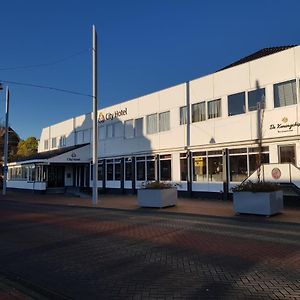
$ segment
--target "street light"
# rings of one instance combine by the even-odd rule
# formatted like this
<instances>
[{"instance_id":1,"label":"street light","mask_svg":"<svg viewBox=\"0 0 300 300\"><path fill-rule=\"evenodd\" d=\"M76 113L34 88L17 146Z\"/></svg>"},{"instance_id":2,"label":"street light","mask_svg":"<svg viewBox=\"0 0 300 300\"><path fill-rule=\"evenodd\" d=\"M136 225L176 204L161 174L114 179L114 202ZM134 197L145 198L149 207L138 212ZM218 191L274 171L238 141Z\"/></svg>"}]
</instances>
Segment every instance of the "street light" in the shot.
<instances>
[{"instance_id":1,"label":"street light","mask_svg":"<svg viewBox=\"0 0 300 300\"><path fill-rule=\"evenodd\" d=\"M3 169L4 173L3 182L3 195L6 195L6 185L8 169L7 165L8 161L8 125L9 107L9 89L7 85L6 88L6 104L5 119L6 117L5 124L5 133L4 152L4 165ZM3 90L3 87L1 81L0 84L0 90Z\"/></svg>"}]
</instances>

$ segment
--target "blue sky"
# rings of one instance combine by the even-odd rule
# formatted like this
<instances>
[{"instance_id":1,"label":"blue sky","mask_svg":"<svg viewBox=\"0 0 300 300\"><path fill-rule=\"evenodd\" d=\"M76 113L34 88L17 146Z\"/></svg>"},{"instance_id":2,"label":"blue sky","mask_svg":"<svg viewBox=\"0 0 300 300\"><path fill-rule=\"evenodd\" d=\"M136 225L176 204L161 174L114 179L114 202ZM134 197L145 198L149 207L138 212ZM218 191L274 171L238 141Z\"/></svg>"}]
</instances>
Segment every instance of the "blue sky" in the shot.
<instances>
[{"instance_id":1,"label":"blue sky","mask_svg":"<svg viewBox=\"0 0 300 300\"><path fill-rule=\"evenodd\" d=\"M91 28L94 23L98 31L99 63L99 79L98 84L100 107L104 107L143 95L211 73L234 61L265 47L295 44L300 44L299 16L300 0L253 0L249 1L233 0L222 1L182 0L97 0L47 0L11 0L1 1L0 12L0 80L5 80L49 86L91 94ZM92 110L91 98L10 84L11 98L10 125L24 138L32 135L38 137L42 128ZM4 70L4 68L50 63L82 52L60 63L42 67ZM0 119L4 119L5 100L3 90L0 94Z\"/></svg>"}]
</instances>

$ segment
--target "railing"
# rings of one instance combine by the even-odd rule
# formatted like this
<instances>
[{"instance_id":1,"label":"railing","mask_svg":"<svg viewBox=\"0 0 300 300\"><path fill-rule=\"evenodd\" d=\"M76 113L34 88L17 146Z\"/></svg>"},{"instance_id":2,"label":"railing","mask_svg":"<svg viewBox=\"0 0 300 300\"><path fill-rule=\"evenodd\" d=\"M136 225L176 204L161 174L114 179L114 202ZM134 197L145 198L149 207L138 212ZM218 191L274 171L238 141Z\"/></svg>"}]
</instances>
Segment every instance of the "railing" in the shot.
<instances>
[{"instance_id":1,"label":"railing","mask_svg":"<svg viewBox=\"0 0 300 300\"><path fill-rule=\"evenodd\" d=\"M300 189L300 169L298 168L294 165L290 163L272 163L270 164L265 164L261 165L260 170L260 180L264 182L285 183L292 183ZM254 182L258 181L258 173L259 169L258 169L253 173L248 177L248 178L244 180L244 182L248 181L252 181Z\"/></svg>"}]
</instances>

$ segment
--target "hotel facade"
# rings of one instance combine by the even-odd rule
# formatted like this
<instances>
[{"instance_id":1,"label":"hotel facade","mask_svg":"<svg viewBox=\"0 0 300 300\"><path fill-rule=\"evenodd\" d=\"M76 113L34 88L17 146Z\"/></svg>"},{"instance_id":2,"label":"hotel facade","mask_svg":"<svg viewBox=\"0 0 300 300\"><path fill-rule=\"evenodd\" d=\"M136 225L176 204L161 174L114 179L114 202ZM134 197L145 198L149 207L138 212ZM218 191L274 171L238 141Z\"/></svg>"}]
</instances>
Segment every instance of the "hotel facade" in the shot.
<instances>
[{"instance_id":1,"label":"hotel facade","mask_svg":"<svg viewBox=\"0 0 300 300\"><path fill-rule=\"evenodd\" d=\"M190 194L221 196L233 186L254 175L259 161L264 164L263 179L278 182L291 182L297 186L300 182L299 168L300 164L300 97L299 93L300 63L300 46L289 46L263 49L212 74L115 105L98 110L98 188L109 191L134 192L146 181L159 180L179 183L178 190ZM91 147L92 129L92 114L84 114L42 129L37 155L9 164L7 187L12 188L46 191L50 189L74 187L83 188L92 187Z\"/></svg>"}]
</instances>

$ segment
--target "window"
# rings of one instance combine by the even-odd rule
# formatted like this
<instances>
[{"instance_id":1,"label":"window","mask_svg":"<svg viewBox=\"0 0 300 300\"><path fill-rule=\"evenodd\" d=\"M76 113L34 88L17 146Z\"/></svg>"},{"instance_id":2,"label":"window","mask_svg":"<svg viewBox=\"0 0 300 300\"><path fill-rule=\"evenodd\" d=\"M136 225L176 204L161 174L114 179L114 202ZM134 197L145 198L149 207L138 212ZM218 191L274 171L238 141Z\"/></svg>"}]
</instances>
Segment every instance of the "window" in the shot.
<instances>
[{"instance_id":1,"label":"window","mask_svg":"<svg viewBox=\"0 0 300 300\"><path fill-rule=\"evenodd\" d=\"M184 107L180 107L180 125L188 124L187 123L187 106L182 106Z\"/></svg>"},{"instance_id":2,"label":"window","mask_svg":"<svg viewBox=\"0 0 300 300\"><path fill-rule=\"evenodd\" d=\"M104 167L102 159L101 161L98 161L98 178L99 182L101 180L103 180Z\"/></svg>"},{"instance_id":3,"label":"window","mask_svg":"<svg viewBox=\"0 0 300 300\"><path fill-rule=\"evenodd\" d=\"M48 145L48 140L44 140L44 150L48 150L49 144Z\"/></svg>"},{"instance_id":4,"label":"window","mask_svg":"<svg viewBox=\"0 0 300 300\"><path fill-rule=\"evenodd\" d=\"M196 157L194 157L194 156L196 153L193 156L193 177L193 181L206 181L207 179L207 160L206 156Z\"/></svg>"},{"instance_id":5,"label":"window","mask_svg":"<svg viewBox=\"0 0 300 300\"><path fill-rule=\"evenodd\" d=\"M181 153L180 156L180 180L183 181L187 181L188 176L188 172L187 157L186 153Z\"/></svg>"},{"instance_id":6,"label":"window","mask_svg":"<svg viewBox=\"0 0 300 300\"><path fill-rule=\"evenodd\" d=\"M170 113L169 111L167 112L159 113L159 131L161 132L170 130Z\"/></svg>"},{"instance_id":7,"label":"window","mask_svg":"<svg viewBox=\"0 0 300 300\"><path fill-rule=\"evenodd\" d=\"M59 146L62 147L66 146L66 137L64 134L62 137L61 135L59 142Z\"/></svg>"},{"instance_id":8,"label":"window","mask_svg":"<svg viewBox=\"0 0 300 300\"><path fill-rule=\"evenodd\" d=\"M295 165L296 161L295 149L295 145L285 145L283 146L279 146L279 157L280 163L291 163Z\"/></svg>"},{"instance_id":9,"label":"window","mask_svg":"<svg viewBox=\"0 0 300 300\"><path fill-rule=\"evenodd\" d=\"M147 134L152 134L157 133L157 114L150 114L152 115L148 115L146 121L147 119Z\"/></svg>"},{"instance_id":10,"label":"window","mask_svg":"<svg viewBox=\"0 0 300 300\"><path fill-rule=\"evenodd\" d=\"M114 162L114 172L115 173L114 176L115 174L114 178L115 176L114 180L121 180L121 160L119 159L115 159Z\"/></svg>"},{"instance_id":11,"label":"window","mask_svg":"<svg viewBox=\"0 0 300 300\"><path fill-rule=\"evenodd\" d=\"M230 158L230 181L236 182L240 182L247 178L248 174L247 167L247 155L231 155Z\"/></svg>"},{"instance_id":12,"label":"window","mask_svg":"<svg viewBox=\"0 0 300 300\"><path fill-rule=\"evenodd\" d=\"M83 143L90 142L91 136L90 137L91 133L90 129L85 129L87 130L83 130L82 133L82 141Z\"/></svg>"},{"instance_id":13,"label":"window","mask_svg":"<svg viewBox=\"0 0 300 300\"><path fill-rule=\"evenodd\" d=\"M125 132L125 138L128 139L133 138L134 136L134 126L133 119L129 120L128 120L124 122Z\"/></svg>"},{"instance_id":14,"label":"window","mask_svg":"<svg viewBox=\"0 0 300 300\"><path fill-rule=\"evenodd\" d=\"M258 153L256 154L249 154L249 175L250 175L255 171L258 169L259 165L259 155ZM261 153L261 164L264 164L269 163L269 153Z\"/></svg>"},{"instance_id":15,"label":"window","mask_svg":"<svg viewBox=\"0 0 300 300\"><path fill-rule=\"evenodd\" d=\"M132 180L132 159L130 158L126 158L125 161L125 180L127 181Z\"/></svg>"},{"instance_id":16,"label":"window","mask_svg":"<svg viewBox=\"0 0 300 300\"><path fill-rule=\"evenodd\" d=\"M144 181L145 179L145 157L137 157L136 166L136 175L138 176L136 176L138 181Z\"/></svg>"},{"instance_id":17,"label":"window","mask_svg":"<svg viewBox=\"0 0 300 300\"><path fill-rule=\"evenodd\" d=\"M281 82L283 83L274 84L274 105L275 107L279 107L291 105L297 103L296 88L296 80L289 80L291 81Z\"/></svg>"},{"instance_id":18,"label":"window","mask_svg":"<svg viewBox=\"0 0 300 300\"><path fill-rule=\"evenodd\" d=\"M114 124L114 137L118 138L123 137L124 133L123 132L123 124L121 121Z\"/></svg>"},{"instance_id":19,"label":"window","mask_svg":"<svg viewBox=\"0 0 300 300\"><path fill-rule=\"evenodd\" d=\"M79 144L83 142L83 131L77 131L75 134L76 144Z\"/></svg>"},{"instance_id":20,"label":"window","mask_svg":"<svg viewBox=\"0 0 300 300\"><path fill-rule=\"evenodd\" d=\"M221 156L217 156L219 157L208 157L208 179L209 181L218 182L222 182L223 180L223 157Z\"/></svg>"},{"instance_id":21,"label":"window","mask_svg":"<svg viewBox=\"0 0 300 300\"><path fill-rule=\"evenodd\" d=\"M99 140L100 139L102 140L106 138L106 127L103 125L102 124L99 128L99 134L98 132L99 136Z\"/></svg>"},{"instance_id":22,"label":"window","mask_svg":"<svg viewBox=\"0 0 300 300\"><path fill-rule=\"evenodd\" d=\"M52 138L51 146L52 148L56 148L57 144L57 138L55 137L56 138Z\"/></svg>"},{"instance_id":23,"label":"window","mask_svg":"<svg viewBox=\"0 0 300 300\"><path fill-rule=\"evenodd\" d=\"M106 171L107 175L106 173L107 176L107 180L114 180L113 171L113 160L111 159L109 160L107 160L107 167L106 165L107 169Z\"/></svg>"},{"instance_id":24,"label":"window","mask_svg":"<svg viewBox=\"0 0 300 300\"><path fill-rule=\"evenodd\" d=\"M171 155L161 155L160 158L159 163L160 161L160 180L167 181L171 180Z\"/></svg>"},{"instance_id":25,"label":"window","mask_svg":"<svg viewBox=\"0 0 300 300\"><path fill-rule=\"evenodd\" d=\"M108 124L106 128L107 128L107 138L112 138L113 136L113 124Z\"/></svg>"},{"instance_id":26,"label":"window","mask_svg":"<svg viewBox=\"0 0 300 300\"><path fill-rule=\"evenodd\" d=\"M192 105L192 122L196 122L203 121L206 119L205 108L205 102L201 102Z\"/></svg>"},{"instance_id":27,"label":"window","mask_svg":"<svg viewBox=\"0 0 300 300\"><path fill-rule=\"evenodd\" d=\"M143 118L137 118L139 119L135 119L135 135L136 137L140 137L143 136Z\"/></svg>"},{"instance_id":28,"label":"window","mask_svg":"<svg viewBox=\"0 0 300 300\"><path fill-rule=\"evenodd\" d=\"M257 110L258 104L259 102L262 108L263 108L262 105L264 105L265 99L265 89L263 88L260 89L258 89L248 92L248 111L252 111Z\"/></svg>"},{"instance_id":29,"label":"window","mask_svg":"<svg viewBox=\"0 0 300 300\"><path fill-rule=\"evenodd\" d=\"M208 119L221 117L221 99L216 99L218 100L209 101L208 104Z\"/></svg>"},{"instance_id":30,"label":"window","mask_svg":"<svg viewBox=\"0 0 300 300\"><path fill-rule=\"evenodd\" d=\"M241 114L245 112L245 94L246 93L243 92L239 93L231 95L228 96L228 115L231 116Z\"/></svg>"},{"instance_id":31,"label":"window","mask_svg":"<svg viewBox=\"0 0 300 300\"><path fill-rule=\"evenodd\" d=\"M155 180L155 157L153 156L148 156L147 159L147 163L146 161L147 167L147 180Z\"/></svg>"}]
</instances>

